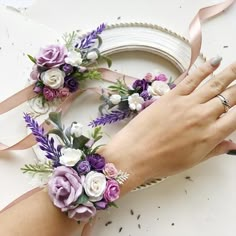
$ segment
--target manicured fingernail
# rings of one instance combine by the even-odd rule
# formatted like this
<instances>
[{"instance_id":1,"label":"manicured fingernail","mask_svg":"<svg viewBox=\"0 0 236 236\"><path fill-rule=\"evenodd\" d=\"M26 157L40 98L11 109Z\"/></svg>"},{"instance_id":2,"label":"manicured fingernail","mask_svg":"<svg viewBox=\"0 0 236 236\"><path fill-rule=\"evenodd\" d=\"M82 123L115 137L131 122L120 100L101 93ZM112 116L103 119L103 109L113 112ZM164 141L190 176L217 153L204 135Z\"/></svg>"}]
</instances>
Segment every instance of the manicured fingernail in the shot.
<instances>
[{"instance_id":1,"label":"manicured fingernail","mask_svg":"<svg viewBox=\"0 0 236 236\"><path fill-rule=\"evenodd\" d=\"M226 153L229 155L236 155L236 150L231 150Z\"/></svg>"},{"instance_id":2,"label":"manicured fingernail","mask_svg":"<svg viewBox=\"0 0 236 236\"><path fill-rule=\"evenodd\" d=\"M217 57L213 57L210 61L210 64L214 67L218 66L222 60L222 57L220 56L215 56Z\"/></svg>"}]
</instances>

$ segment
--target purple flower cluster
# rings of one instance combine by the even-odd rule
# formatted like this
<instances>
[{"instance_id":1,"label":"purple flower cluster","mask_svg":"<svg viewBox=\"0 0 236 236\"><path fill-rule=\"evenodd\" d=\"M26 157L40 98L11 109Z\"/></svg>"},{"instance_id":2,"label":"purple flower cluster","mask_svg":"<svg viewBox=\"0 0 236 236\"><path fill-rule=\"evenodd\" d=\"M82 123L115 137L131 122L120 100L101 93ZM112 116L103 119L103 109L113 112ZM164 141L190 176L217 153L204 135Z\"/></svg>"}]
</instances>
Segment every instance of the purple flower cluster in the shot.
<instances>
[{"instance_id":1,"label":"purple flower cluster","mask_svg":"<svg viewBox=\"0 0 236 236\"><path fill-rule=\"evenodd\" d=\"M52 101L57 98L63 98L68 96L79 89L79 78L84 79L83 73L87 71L86 64L88 60L85 56L92 50L91 48L94 44L99 36L105 29L105 24L101 24L97 29L93 31L81 40L80 45L73 46L73 49L68 49L63 45L55 44L57 45L50 45L40 49L38 55L34 58L30 56L29 57L35 64L30 75L30 78L35 81L34 92L40 96L41 96L47 101Z\"/></svg>"},{"instance_id":2,"label":"purple flower cluster","mask_svg":"<svg viewBox=\"0 0 236 236\"><path fill-rule=\"evenodd\" d=\"M92 154L80 161L74 167L60 166L55 169L52 177L48 183L48 187L49 195L55 205L64 212L67 212L68 216L78 221L86 221L95 215L97 210L103 210L107 208L110 202L113 202L119 198L120 192L120 188L118 182L114 179L118 176L118 172L112 163L105 163L105 158L98 154ZM96 196L98 190L100 194L99 200L94 200L94 196ZM96 188L93 187L93 183L96 183ZM84 197L86 200L79 202ZM92 184L91 187L87 185ZM97 179L99 175L99 179Z\"/></svg>"},{"instance_id":3,"label":"purple flower cluster","mask_svg":"<svg viewBox=\"0 0 236 236\"><path fill-rule=\"evenodd\" d=\"M159 74L154 77L151 73L147 73L143 79L135 80L130 89L124 84L124 90L122 90L122 94L114 94L114 91L111 93L113 97L109 97L105 99L103 99L105 103L100 106L102 108L108 106L110 111L103 114L99 117L89 123L89 126L96 127L96 126L109 124L117 122L129 117L136 115L138 112L143 110L157 100L158 96L161 96L157 93L165 93L166 91L175 87L174 83L168 83L169 80L165 74ZM139 107L141 104L141 109L135 109L138 103ZM123 94L125 89L127 90L127 94ZM122 85L118 84L117 88ZM114 96L118 96L115 99ZM164 83L164 88L162 87ZM119 89L116 91L119 92ZM154 83L158 83L158 85ZM118 100L118 102L115 101Z\"/></svg>"}]
</instances>

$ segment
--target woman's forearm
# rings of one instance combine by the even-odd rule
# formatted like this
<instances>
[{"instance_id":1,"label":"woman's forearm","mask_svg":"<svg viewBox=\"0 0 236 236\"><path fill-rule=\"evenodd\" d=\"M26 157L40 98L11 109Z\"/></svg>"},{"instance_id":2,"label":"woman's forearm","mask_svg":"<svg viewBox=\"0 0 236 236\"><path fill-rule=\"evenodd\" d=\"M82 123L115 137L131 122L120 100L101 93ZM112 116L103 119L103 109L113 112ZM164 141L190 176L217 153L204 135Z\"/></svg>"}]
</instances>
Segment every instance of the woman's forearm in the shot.
<instances>
[{"instance_id":1,"label":"woman's forearm","mask_svg":"<svg viewBox=\"0 0 236 236\"><path fill-rule=\"evenodd\" d=\"M59 209L54 206L50 200L46 191L42 190L42 191L36 193L30 197L22 201L0 214L0 235L13 236L53 236L78 236L82 229L84 224L79 224L75 221L70 219L63 213Z\"/></svg>"}]
</instances>

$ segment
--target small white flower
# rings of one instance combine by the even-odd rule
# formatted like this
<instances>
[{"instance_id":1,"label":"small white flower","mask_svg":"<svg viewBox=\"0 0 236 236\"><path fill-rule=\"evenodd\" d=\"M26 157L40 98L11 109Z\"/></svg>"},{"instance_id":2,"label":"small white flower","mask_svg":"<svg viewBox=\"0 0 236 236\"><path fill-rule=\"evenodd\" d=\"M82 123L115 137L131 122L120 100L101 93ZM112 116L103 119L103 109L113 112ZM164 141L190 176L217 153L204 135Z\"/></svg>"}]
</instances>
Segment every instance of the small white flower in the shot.
<instances>
[{"instance_id":1,"label":"small white flower","mask_svg":"<svg viewBox=\"0 0 236 236\"><path fill-rule=\"evenodd\" d=\"M166 82L160 81L154 81L151 86L148 87L148 91L150 95L155 96L159 96L157 95L161 96L165 94L170 91L170 88Z\"/></svg>"},{"instance_id":2,"label":"small white flower","mask_svg":"<svg viewBox=\"0 0 236 236\"><path fill-rule=\"evenodd\" d=\"M81 161L81 158L83 154L83 152L82 151L78 149L69 148L65 148L63 149L62 150L62 156L60 158L60 164L71 167L75 165L80 159Z\"/></svg>"},{"instance_id":3,"label":"small white flower","mask_svg":"<svg viewBox=\"0 0 236 236\"><path fill-rule=\"evenodd\" d=\"M110 96L109 100L110 100L112 104L116 105L120 103L121 101L121 96L117 94L114 94Z\"/></svg>"},{"instance_id":4,"label":"small white flower","mask_svg":"<svg viewBox=\"0 0 236 236\"><path fill-rule=\"evenodd\" d=\"M73 123L71 127L71 132L70 130L71 135L75 136L77 138L81 136L82 135L83 125L79 123Z\"/></svg>"},{"instance_id":5,"label":"small white flower","mask_svg":"<svg viewBox=\"0 0 236 236\"><path fill-rule=\"evenodd\" d=\"M106 178L104 174L95 171L91 171L86 175L84 183L84 188L86 193L89 197L89 200L92 202L100 201L103 197L106 187Z\"/></svg>"},{"instance_id":6,"label":"small white flower","mask_svg":"<svg viewBox=\"0 0 236 236\"><path fill-rule=\"evenodd\" d=\"M139 95L138 93L136 93L132 94L132 95L128 97L129 108L132 110L135 110L140 111L142 108L142 104L144 103L144 99L140 96Z\"/></svg>"},{"instance_id":7,"label":"small white flower","mask_svg":"<svg viewBox=\"0 0 236 236\"><path fill-rule=\"evenodd\" d=\"M88 60L95 61L97 58L98 60L98 53L95 51L91 51L90 53L89 51L86 57Z\"/></svg>"},{"instance_id":8,"label":"small white flower","mask_svg":"<svg viewBox=\"0 0 236 236\"><path fill-rule=\"evenodd\" d=\"M82 57L81 53L76 51L70 51L65 59L65 61L66 63L76 67L79 67L81 65L83 60Z\"/></svg>"},{"instance_id":9,"label":"small white flower","mask_svg":"<svg viewBox=\"0 0 236 236\"><path fill-rule=\"evenodd\" d=\"M44 84L45 85L53 89L57 89L63 86L64 82L65 74L64 72L57 68L53 68L46 71L41 74L41 78Z\"/></svg>"}]
</instances>

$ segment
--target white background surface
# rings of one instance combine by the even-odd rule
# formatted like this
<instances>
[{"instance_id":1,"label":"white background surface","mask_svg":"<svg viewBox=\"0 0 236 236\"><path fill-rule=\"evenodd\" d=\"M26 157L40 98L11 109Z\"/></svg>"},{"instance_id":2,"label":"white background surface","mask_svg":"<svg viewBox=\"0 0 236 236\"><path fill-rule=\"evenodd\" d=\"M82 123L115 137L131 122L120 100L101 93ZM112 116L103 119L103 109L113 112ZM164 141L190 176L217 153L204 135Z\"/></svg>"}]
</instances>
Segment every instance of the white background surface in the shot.
<instances>
[{"instance_id":1,"label":"white background surface","mask_svg":"<svg viewBox=\"0 0 236 236\"><path fill-rule=\"evenodd\" d=\"M129 194L118 202L120 207L103 213L96 227L97 236L123 235L172 236L222 236L233 236L236 232L236 194L235 190L236 176L236 157L223 155L200 165L179 175L170 178L159 185L143 191ZM168 0L164 1L156 0L140 1L128 0L111 1L105 0L95 1L89 0L85 1L71 0L52 1L41 0L36 2L25 14L41 24L46 24L60 33L76 29L82 29L86 31L95 27L102 22L121 22L134 21L155 23L166 27L180 34L187 36L187 30L189 23L199 8L219 1L206 1ZM220 53L223 57L222 67L235 60L236 46L235 42L236 32L235 28L236 12L236 3L232 8L203 26L203 52L208 58ZM2 207L25 191L30 188L26 179L19 170L22 165L32 159L34 155L32 151L28 150L11 154L0 154L0 176L1 180L0 207ZM5 140L12 143L25 134L24 124L20 120L24 106L1 118L1 140L7 136ZM14 71L10 66L0 78L1 86L1 100L24 86L25 82L17 78L24 78L18 66ZM13 35L15 27L18 37L27 42L29 47L27 51L34 51L41 43L54 38L54 34L49 33L42 35L35 30L31 34L24 29L14 24L14 22L5 22L11 29ZM19 61L9 59L4 65L13 65L19 63ZM7 57L8 52L2 50L0 55L1 61ZM111 219L112 223L105 228L104 224ZM186 180L185 176L191 176L192 181ZM22 66L28 67L21 58ZM236 141L236 135L232 135L234 141ZM129 214L132 208L134 215ZM140 219L135 218L141 213ZM119 233L120 226L124 229ZM33 24L28 29L35 28ZM18 50L25 51L26 47ZM139 223L142 229L137 228ZM15 49L18 44L15 42ZM9 134L5 133L9 129Z\"/></svg>"}]
</instances>

